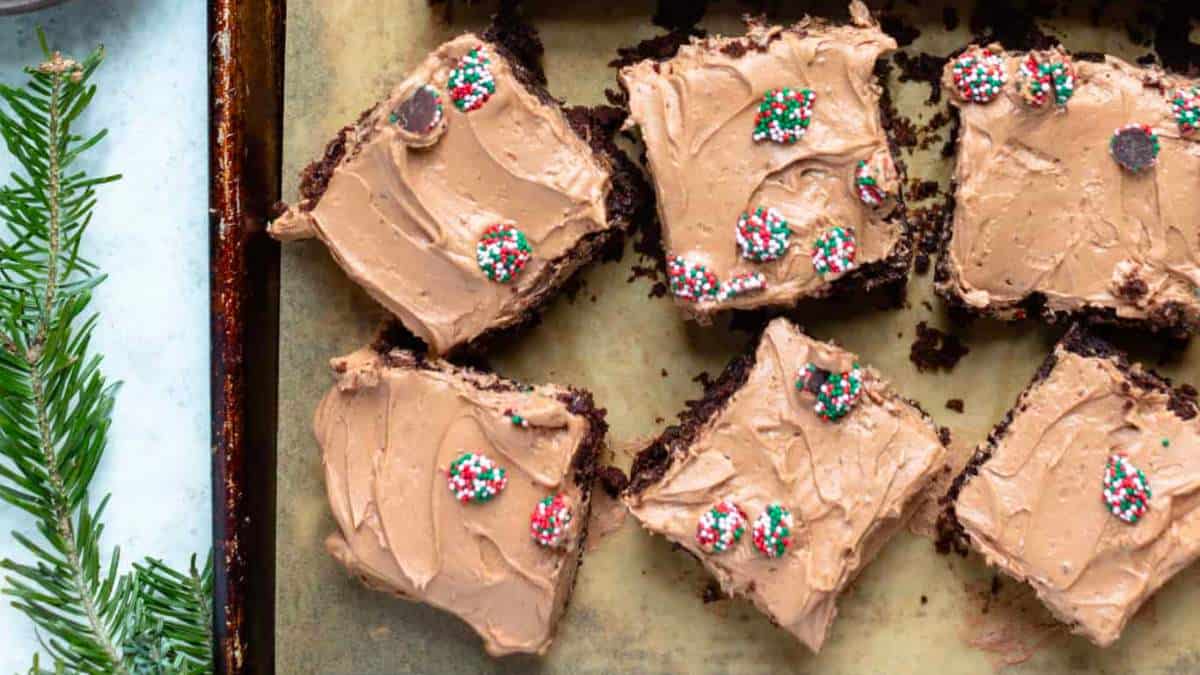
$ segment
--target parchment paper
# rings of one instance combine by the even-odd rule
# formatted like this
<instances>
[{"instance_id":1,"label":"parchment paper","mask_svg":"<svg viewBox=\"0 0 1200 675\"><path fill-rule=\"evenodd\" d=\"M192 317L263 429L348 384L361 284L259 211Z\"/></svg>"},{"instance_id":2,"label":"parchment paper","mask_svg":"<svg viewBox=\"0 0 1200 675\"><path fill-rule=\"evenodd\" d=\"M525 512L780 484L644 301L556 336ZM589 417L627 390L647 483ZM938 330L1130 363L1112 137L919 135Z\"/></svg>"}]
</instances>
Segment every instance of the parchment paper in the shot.
<instances>
[{"instance_id":1,"label":"parchment paper","mask_svg":"<svg viewBox=\"0 0 1200 675\"><path fill-rule=\"evenodd\" d=\"M1140 612L1115 646L1102 651L1059 627L1025 587L994 575L977 556L937 555L928 539L901 532L843 596L832 635L821 654L815 657L743 601L701 602L709 581L697 562L637 528L632 520L588 554L555 645L547 657L490 660L469 628L447 614L370 591L346 575L325 552L321 542L335 526L327 507L311 420L315 405L331 383L326 361L368 341L383 313L347 280L320 245L308 241L284 246L282 276L276 654L279 673L508 672L634 672L975 673L1013 663L1012 673L1200 673L1199 567L1181 573ZM667 298L649 298L650 280L628 278L638 256L629 248L621 261L592 267L575 299L558 298L539 326L493 350L488 360L501 374L534 382L570 383L588 388L608 411L615 464L627 468L638 441L658 433L702 386L692 379L703 371L715 375L746 343L746 334L683 322ZM484 27L489 8L457 7L451 24L422 0L293 0L288 3L284 196L295 198L298 172L338 129L387 92L429 49L458 32ZM932 273L911 278L906 308L881 312L866 304L828 304L804 309L802 322L814 336L841 342L888 375L902 392L921 402L962 448L976 445L1010 406L1063 329L982 321L956 328L971 350L951 373L919 373L907 357L917 321L948 327L941 304L932 294ZM599 104L616 79L607 64L617 50L663 31L650 23L653 2L546 3L526 7L545 43L550 92L573 103ZM1090 26L1085 16L1042 25L1073 50L1105 51L1132 60L1147 50L1130 42L1117 16L1107 31ZM922 34L906 51L943 55L969 41L965 11L955 31L944 29L941 4L920 10L901 5ZM894 68L889 84L900 110L920 127L940 108L924 107L930 88L922 82L900 83ZM905 154L910 178L935 179L945 188L951 165L935 141L928 150ZM740 6L730 3L710 8L701 26L713 32L741 33ZM1200 384L1200 354L1195 346L1160 371ZM1160 351L1154 340L1131 338L1122 344L1152 363ZM845 18L845 2L810 11ZM952 397L965 400L964 414L945 409ZM804 13L796 10L782 13L781 21Z\"/></svg>"}]
</instances>

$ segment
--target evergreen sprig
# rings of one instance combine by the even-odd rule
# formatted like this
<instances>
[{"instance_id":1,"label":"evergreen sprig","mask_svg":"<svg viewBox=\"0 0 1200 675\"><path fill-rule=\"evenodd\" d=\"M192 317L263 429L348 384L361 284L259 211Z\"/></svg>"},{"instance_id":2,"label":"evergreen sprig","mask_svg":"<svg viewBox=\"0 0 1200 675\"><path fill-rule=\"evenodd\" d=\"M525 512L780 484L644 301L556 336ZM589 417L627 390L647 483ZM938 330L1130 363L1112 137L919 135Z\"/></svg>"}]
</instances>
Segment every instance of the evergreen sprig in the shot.
<instances>
[{"instance_id":1,"label":"evergreen sprig","mask_svg":"<svg viewBox=\"0 0 1200 675\"><path fill-rule=\"evenodd\" d=\"M100 370L101 358L89 350L97 318L89 309L93 289L105 278L79 250L96 202L95 188L120 176L90 177L76 165L81 156L105 137L104 130L86 137L71 130L97 91L90 80L103 58L102 47L78 62L49 50L43 32L38 31L45 62L27 70L29 81L22 87L0 86L0 137L20 167L0 190L0 497L34 517L37 534L12 533L31 560L0 562L7 575L4 592L36 625L42 647L55 664L55 671L43 671L35 654L31 672L136 673L212 672L211 594L212 563L198 569L194 557L188 572L179 572L151 557L122 574L118 548L105 555L101 543L107 496L92 505L88 490L105 451L117 385L107 381Z\"/></svg>"}]
</instances>

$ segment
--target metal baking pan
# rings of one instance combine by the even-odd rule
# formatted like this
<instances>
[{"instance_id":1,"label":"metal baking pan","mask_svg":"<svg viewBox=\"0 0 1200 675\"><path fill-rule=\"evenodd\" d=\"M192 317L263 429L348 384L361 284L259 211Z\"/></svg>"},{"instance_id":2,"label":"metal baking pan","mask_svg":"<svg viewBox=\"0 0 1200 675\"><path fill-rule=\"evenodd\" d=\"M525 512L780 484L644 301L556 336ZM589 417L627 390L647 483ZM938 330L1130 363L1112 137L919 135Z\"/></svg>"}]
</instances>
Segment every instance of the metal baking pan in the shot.
<instances>
[{"instance_id":1,"label":"metal baking pan","mask_svg":"<svg viewBox=\"0 0 1200 675\"><path fill-rule=\"evenodd\" d=\"M926 538L900 533L842 597L830 643L813 657L744 602L712 599L707 577L696 563L628 524L588 554L556 644L540 664L530 658L488 659L469 629L442 613L364 589L326 556L321 540L331 529L310 422L317 399L329 384L326 360L363 344L383 313L349 282L317 243L290 244L281 252L262 232L275 199L295 197L297 173L340 127L384 94L426 51L451 35L485 26L495 3L429 4L422 0L210 0L214 491L219 672L355 673L512 671L581 672L777 671L840 673L907 671L981 672L1000 665L1017 672L1200 672L1200 616L1190 610L1200 601L1200 569L1185 570L1137 615L1116 647L1103 651L1065 632L1023 586L996 576L977 557L939 556ZM612 461L626 468L639 441L659 431L701 389L697 376L717 372L748 338L722 322L709 328L683 322L665 298L652 297L653 281L633 272L647 263L629 246L622 260L587 269L576 292L555 300L540 325L490 351L490 366L511 378L585 385L610 412ZM802 324L817 337L837 340L877 367L953 432L957 448L971 448L1002 417L1062 329L1032 322L955 324L933 294L931 275L913 275L904 307L882 310L869 304L817 303L801 311ZM1129 60L1158 58L1178 69L1200 69L1200 18L1193 2L1083 3L1038 0L925 3L870 1L908 56L944 55L986 33L1007 42L1034 28L1077 51L1103 51ZM615 88L614 51L665 31L651 22L699 10L705 3L638 0L572 4L546 0L525 2L525 14L544 39L550 92L576 104L603 105L605 88ZM953 129L935 118L945 103L929 105L930 89L917 66L892 60L887 85L915 140L902 150L912 193L931 180L944 195L953 163L939 152ZM844 20L846 2L710 2L699 26L713 32L738 33L746 10L788 22L806 13ZM917 323L924 321L961 335L971 350L952 372L918 372L907 356ZM1178 380L1200 384L1200 350L1117 333L1119 344ZM962 414L945 408L949 398L966 402ZM936 195L909 207L926 209L940 200Z\"/></svg>"}]
</instances>

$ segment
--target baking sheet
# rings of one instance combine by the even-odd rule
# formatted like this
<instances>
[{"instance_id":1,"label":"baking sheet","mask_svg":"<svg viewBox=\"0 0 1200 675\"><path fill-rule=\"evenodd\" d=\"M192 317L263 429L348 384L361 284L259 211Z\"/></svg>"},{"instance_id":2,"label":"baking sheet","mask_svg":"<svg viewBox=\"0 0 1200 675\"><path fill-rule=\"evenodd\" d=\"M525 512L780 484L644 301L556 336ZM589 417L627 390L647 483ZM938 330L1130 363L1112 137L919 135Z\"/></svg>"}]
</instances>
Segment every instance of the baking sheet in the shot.
<instances>
[{"instance_id":1,"label":"baking sheet","mask_svg":"<svg viewBox=\"0 0 1200 675\"><path fill-rule=\"evenodd\" d=\"M938 555L928 539L903 532L895 538L843 596L827 647L815 657L748 605L738 600L701 601L709 582L698 563L629 523L588 554L555 645L547 657L490 660L471 630L448 614L369 591L347 576L324 551L322 540L335 526L325 501L319 455L309 424L315 405L331 383L327 361L368 341L383 314L375 304L349 282L317 242L285 245L282 258L277 543L277 668L280 673L507 672L767 672L984 672L1000 666L1019 673L1098 672L1200 672L1199 566L1183 572L1146 605L1113 648L1102 650L1064 632L1021 584L995 577L977 556ZM578 293L555 300L539 326L493 349L488 360L500 374L534 382L550 381L587 387L608 410L614 462L626 469L639 442L656 433L701 389L697 374L716 374L749 339L720 322L711 328L683 322L667 298L649 298L652 280L630 277L638 256L628 246L623 260L590 268ZM492 7L455 7L452 21L422 0L292 0L288 3L284 144L284 198L295 198L298 172L335 132L389 90L429 49L461 31L482 28ZM882 312L865 303L809 306L798 317L815 337L837 340L883 371L966 447L979 443L1010 406L1062 330L1029 323L1006 325L983 320L955 329L971 350L951 373L919 373L907 357L918 321L948 327L929 274L911 278L906 308ZM663 32L651 24L653 2L565 3L528 3L525 14L542 34L551 92L572 103L601 104L605 87L615 87L614 71L606 65L617 49ZM1146 53L1123 28L1099 29L1081 14L1042 24L1071 50L1105 51L1132 60ZM943 6L896 9L922 33L905 51L943 55L969 41L969 12L960 10L957 29L944 28ZM888 84L900 110L919 128L942 107L927 108L928 84L900 81L894 68ZM941 157L939 138L925 150L904 153L910 176L947 184L951 163ZM742 6L729 3L711 7L700 26L712 32L740 33ZM1200 353L1195 345L1159 370L1193 383L1200 382ZM1123 343L1153 361L1160 351L1156 342L1132 337ZM844 2L811 9L812 13L844 18ZM964 399L965 413L945 409L951 398ZM772 17L790 21L804 12L790 9Z\"/></svg>"}]
</instances>

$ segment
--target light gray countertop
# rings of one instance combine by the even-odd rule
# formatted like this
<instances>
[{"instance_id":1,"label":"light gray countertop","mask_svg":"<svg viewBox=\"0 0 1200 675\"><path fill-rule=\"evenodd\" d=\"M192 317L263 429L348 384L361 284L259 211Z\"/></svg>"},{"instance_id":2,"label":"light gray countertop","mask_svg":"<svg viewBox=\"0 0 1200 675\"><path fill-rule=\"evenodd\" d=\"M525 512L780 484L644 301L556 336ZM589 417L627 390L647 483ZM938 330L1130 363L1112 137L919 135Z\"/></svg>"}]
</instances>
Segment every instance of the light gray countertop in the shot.
<instances>
[{"instance_id":1,"label":"light gray countertop","mask_svg":"<svg viewBox=\"0 0 1200 675\"><path fill-rule=\"evenodd\" d=\"M182 566L193 551L208 551L211 539L207 193L206 2L165 0L75 0L55 8L20 16L0 16L0 81L11 84L23 82L22 67L40 60L35 28L42 25L52 43L68 55L82 57L99 42L105 44L108 57L95 78L100 88L89 113L76 127L83 132L107 127L110 135L91 155L86 167L94 174L122 173L122 181L100 188L98 205L85 249L110 277L97 291L93 306L101 316L92 349L104 355L103 371L110 380L121 380L108 452L93 488L93 501L111 491L112 499L106 514L105 547L121 546L123 565L151 554ZM0 674L24 672L37 645L32 625L3 598L0 610ZM14 529L33 534L32 521L14 508L0 504L0 556L28 562L8 533ZM0 175L7 176L12 167L5 151L0 150Z\"/></svg>"}]
</instances>

